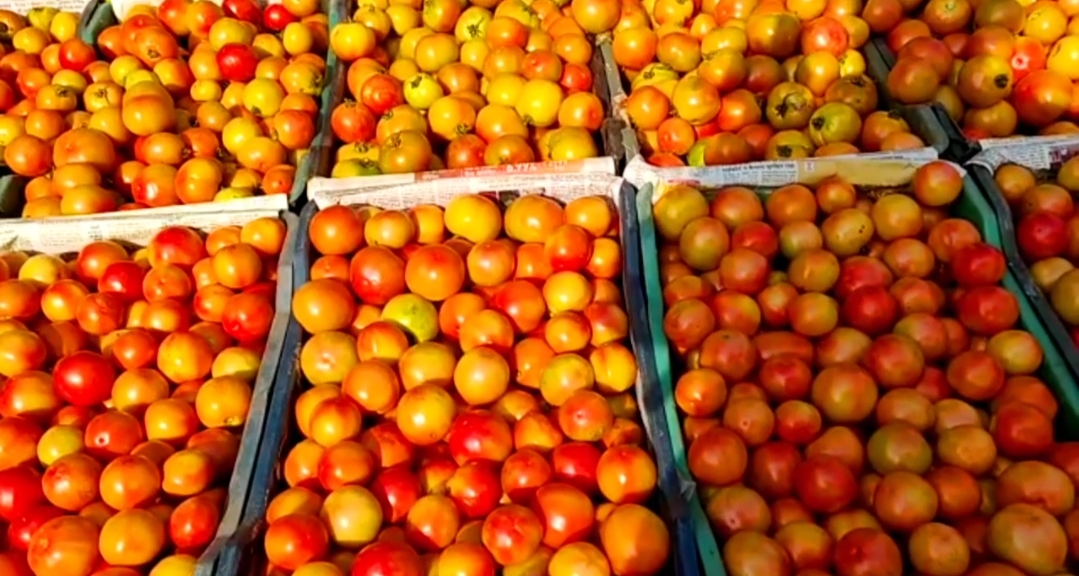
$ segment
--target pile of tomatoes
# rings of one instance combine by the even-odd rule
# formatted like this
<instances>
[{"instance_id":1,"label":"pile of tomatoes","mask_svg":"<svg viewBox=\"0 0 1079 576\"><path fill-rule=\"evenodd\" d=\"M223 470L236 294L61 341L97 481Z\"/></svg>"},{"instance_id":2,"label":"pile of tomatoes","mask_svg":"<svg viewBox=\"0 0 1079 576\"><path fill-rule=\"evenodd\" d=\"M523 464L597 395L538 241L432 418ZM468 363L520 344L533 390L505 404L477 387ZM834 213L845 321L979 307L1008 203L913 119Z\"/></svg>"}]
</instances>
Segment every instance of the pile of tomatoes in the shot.
<instances>
[{"instance_id":1,"label":"pile of tomatoes","mask_svg":"<svg viewBox=\"0 0 1079 576\"><path fill-rule=\"evenodd\" d=\"M901 103L939 102L968 138L1006 137L1018 134L1054 135L1079 132L1079 98L1075 83L1079 78L1079 37L1075 17L1079 12L1079 6L1075 2L1050 0L1025 1L1009 0L931 0L927 2L892 0L869 0L864 13L875 30L887 34L886 45L896 56L896 63L888 78L888 89Z\"/></svg>"},{"instance_id":2,"label":"pile of tomatoes","mask_svg":"<svg viewBox=\"0 0 1079 576\"><path fill-rule=\"evenodd\" d=\"M598 156L597 134L605 117L604 103L593 91L594 80L590 67L594 50L592 34L605 31L597 11L611 9L607 0L580 0L563 9L553 0L484 0L468 3L452 0L428 0L422 3L361 2L351 22L335 26L329 38L336 57L348 63L347 88L350 99L334 108L331 125L338 142L333 176L342 177L561 160L578 160Z\"/></svg>"},{"instance_id":3,"label":"pile of tomatoes","mask_svg":"<svg viewBox=\"0 0 1079 576\"><path fill-rule=\"evenodd\" d=\"M243 225L218 228L205 236L184 226L163 228L143 249L131 250L113 241L86 244L70 261L49 254L0 253L0 530L0 574L7 576L191 576L200 554L216 534L226 503L227 489L252 400L252 390L274 315L276 263L285 239L285 224L276 218L258 218Z\"/></svg>"},{"instance_id":4,"label":"pile of tomatoes","mask_svg":"<svg viewBox=\"0 0 1079 576\"><path fill-rule=\"evenodd\" d=\"M613 34L613 55L630 89L623 109L640 136L646 160L658 166L738 164L753 161L916 149L926 146L899 114L879 110L880 99L875 82L866 76L866 62L860 50L869 39L872 25L862 17L862 0L706 0L697 3L674 0L612 0L604 4L614 10L604 24Z\"/></svg>"},{"instance_id":5,"label":"pile of tomatoes","mask_svg":"<svg viewBox=\"0 0 1079 576\"><path fill-rule=\"evenodd\" d=\"M294 293L291 311L307 335L298 360L305 384L293 413L301 438L288 448L282 470L287 487L270 502L264 544L270 575L321 576L548 574L552 576L656 574L669 569L670 533L661 518L649 509L657 481L657 466L647 449L634 392L638 364L627 344L629 325L619 283L622 267L618 216L608 198L593 196L562 203L541 195L522 196L504 209L486 195L459 195L443 207L424 203L405 211L337 205L320 211L311 221L308 237L320 256L310 267L310 280Z\"/></svg>"},{"instance_id":6,"label":"pile of tomatoes","mask_svg":"<svg viewBox=\"0 0 1079 576\"><path fill-rule=\"evenodd\" d=\"M0 60L0 136L6 166L16 174L31 179L25 190L24 218L38 218L226 200L291 191L299 159L315 138L328 42L328 23L316 0L288 0L262 9L252 0L228 0L221 5L205 0L167 0L157 7L135 6L123 23L103 29L93 46L76 37L78 15L40 8L27 19L6 11L0 13L9 41Z\"/></svg>"},{"instance_id":7,"label":"pile of tomatoes","mask_svg":"<svg viewBox=\"0 0 1079 576\"><path fill-rule=\"evenodd\" d=\"M663 329L685 367L674 390L688 444L687 459L731 575L900 576L904 574L998 576L1064 573L1079 562L1073 542L1079 534L1075 492L1079 474L1079 443L1057 441L1053 423L1062 406L1039 375L1044 351L1035 336L1017 326L1021 310L1015 295L1000 285L1007 270L1004 256L971 223L947 212L964 191L961 174L950 164L935 161L917 170L908 188L866 196L838 175L812 188L796 184L778 188L763 199L747 188L725 188L709 198L687 185L671 188L655 205L666 313Z\"/></svg>"},{"instance_id":8,"label":"pile of tomatoes","mask_svg":"<svg viewBox=\"0 0 1079 576\"><path fill-rule=\"evenodd\" d=\"M1074 190L1079 190L1079 159L1073 158L1063 163L1048 180L1039 179L1033 170L1017 164L1004 164L996 170L994 178L1000 191L1010 206L1016 221L1015 231L1017 244L1021 256L1027 264L1034 284L1042 291L1071 334L1072 341L1079 346L1079 273L1074 269L1079 260L1079 217L1076 213L1072 195Z\"/></svg>"}]
</instances>

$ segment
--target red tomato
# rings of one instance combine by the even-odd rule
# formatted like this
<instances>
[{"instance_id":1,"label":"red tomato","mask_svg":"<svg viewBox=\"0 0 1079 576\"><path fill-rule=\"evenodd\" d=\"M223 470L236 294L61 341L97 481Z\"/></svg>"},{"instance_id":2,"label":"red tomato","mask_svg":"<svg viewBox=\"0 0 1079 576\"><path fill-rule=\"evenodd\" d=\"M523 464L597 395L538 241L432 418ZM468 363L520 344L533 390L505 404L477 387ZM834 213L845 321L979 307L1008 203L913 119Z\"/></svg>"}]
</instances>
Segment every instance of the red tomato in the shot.
<instances>
[{"instance_id":1,"label":"red tomato","mask_svg":"<svg viewBox=\"0 0 1079 576\"><path fill-rule=\"evenodd\" d=\"M346 143L365 142L372 140L376 134L377 119L370 109L363 104L349 101L341 104L334 109L331 118L331 126L337 138Z\"/></svg>"},{"instance_id":2,"label":"red tomato","mask_svg":"<svg viewBox=\"0 0 1079 576\"><path fill-rule=\"evenodd\" d=\"M81 72L92 62L96 59L95 49L76 37L65 41L60 46L59 60L61 66L65 69Z\"/></svg>"},{"instance_id":3,"label":"red tomato","mask_svg":"<svg viewBox=\"0 0 1079 576\"><path fill-rule=\"evenodd\" d=\"M222 7L226 16L256 24L260 21L260 11L258 5L251 0L224 0Z\"/></svg>"},{"instance_id":4,"label":"red tomato","mask_svg":"<svg viewBox=\"0 0 1079 576\"><path fill-rule=\"evenodd\" d=\"M280 32L289 24L299 20L282 4L273 4L265 8L262 17L264 26L268 29L274 32Z\"/></svg>"},{"instance_id":5,"label":"red tomato","mask_svg":"<svg viewBox=\"0 0 1079 576\"><path fill-rule=\"evenodd\" d=\"M403 86L400 80L388 74L379 73L372 76L365 81L361 89L360 99L362 103L379 116L396 106L404 103Z\"/></svg>"},{"instance_id":6,"label":"red tomato","mask_svg":"<svg viewBox=\"0 0 1079 576\"><path fill-rule=\"evenodd\" d=\"M217 54L217 63L225 80L239 82L247 82L254 78L259 58L251 46L234 43L224 45Z\"/></svg>"},{"instance_id":7,"label":"red tomato","mask_svg":"<svg viewBox=\"0 0 1079 576\"><path fill-rule=\"evenodd\" d=\"M111 397L112 385L116 375L113 364L99 354L87 351L78 351L61 359L56 363L53 373L56 392L63 400L77 406L90 406L104 402Z\"/></svg>"}]
</instances>

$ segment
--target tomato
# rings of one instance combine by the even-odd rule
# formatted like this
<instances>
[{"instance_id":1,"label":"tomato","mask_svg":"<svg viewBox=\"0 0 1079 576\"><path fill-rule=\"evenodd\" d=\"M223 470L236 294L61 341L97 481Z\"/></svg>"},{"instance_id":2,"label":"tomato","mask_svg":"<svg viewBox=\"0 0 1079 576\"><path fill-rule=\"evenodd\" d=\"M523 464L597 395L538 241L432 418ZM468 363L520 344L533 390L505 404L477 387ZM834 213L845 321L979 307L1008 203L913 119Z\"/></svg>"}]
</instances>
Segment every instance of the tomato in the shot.
<instances>
[{"instance_id":1,"label":"tomato","mask_svg":"<svg viewBox=\"0 0 1079 576\"><path fill-rule=\"evenodd\" d=\"M146 65L152 67L162 60L179 57L179 47L175 38L171 33L158 26L148 26L137 31L134 35L132 40L131 53Z\"/></svg>"},{"instance_id":2,"label":"tomato","mask_svg":"<svg viewBox=\"0 0 1079 576\"><path fill-rule=\"evenodd\" d=\"M41 475L32 468L25 466L19 466L0 471L0 517L10 524L38 505L45 503L45 496L42 490Z\"/></svg>"},{"instance_id":3,"label":"tomato","mask_svg":"<svg viewBox=\"0 0 1079 576\"><path fill-rule=\"evenodd\" d=\"M802 52L807 55L821 51L826 51L837 57L842 56L849 46L849 35L842 23L835 19L827 16L823 16L807 23L802 31L801 38Z\"/></svg>"},{"instance_id":4,"label":"tomato","mask_svg":"<svg viewBox=\"0 0 1079 576\"><path fill-rule=\"evenodd\" d=\"M718 91L714 86L702 78L693 76L687 76L678 81L671 96L671 103L676 115L695 125L703 125L713 120L719 112L721 103Z\"/></svg>"},{"instance_id":5,"label":"tomato","mask_svg":"<svg viewBox=\"0 0 1079 576\"><path fill-rule=\"evenodd\" d=\"M44 140L25 134L14 139L4 150L4 160L7 165L14 173L24 176L33 177L45 174L50 168L52 157L52 149Z\"/></svg>"},{"instance_id":6,"label":"tomato","mask_svg":"<svg viewBox=\"0 0 1079 576\"><path fill-rule=\"evenodd\" d=\"M191 31L187 23L186 16L188 10L191 6L191 0L166 0L157 7L157 16L164 26L176 36L185 36L190 35ZM100 35L98 41L98 47L102 46ZM108 52L104 52L106 56L109 56Z\"/></svg>"},{"instance_id":7,"label":"tomato","mask_svg":"<svg viewBox=\"0 0 1079 576\"><path fill-rule=\"evenodd\" d=\"M670 108L670 102L665 94L657 88L652 86L645 86L631 92L625 103L625 110L630 120L635 127L644 130L655 130L669 116Z\"/></svg>"},{"instance_id":8,"label":"tomato","mask_svg":"<svg viewBox=\"0 0 1079 576\"><path fill-rule=\"evenodd\" d=\"M375 114L380 115L405 102L403 86L400 80L388 74L378 73L371 76L364 82L358 99Z\"/></svg>"},{"instance_id":9,"label":"tomato","mask_svg":"<svg viewBox=\"0 0 1079 576\"><path fill-rule=\"evenodd\" d=\"M96 54L93 48L81 40L77 39L71 39L64 42L60 45L59 62L64 69L81 72L92 62L96 59Z\"/></svg>"},{"instance_id":10,"label":"tomato","mask_svg":"<svg viewBox=\"0 0 1079 576\"><path fill-rule=\"evenodd\" d=\"M448 141L460 135L472 132L476 122L476 112L474 108L462 99L452 96L445 96L435 101L428 111L427 118L432 133Z\"/></svg>"},{"instance_id":11,"label":"tomato","mask_svg":"<svg viewBox=\"0 0 1079 576\"><path fill-rule=\"evenodd\" d=\"M331 126L337 138L346 143L361 142L367 142L374 139L376 128L377 120L369 108L363 104L356 102L349 101L341 104L335 108L331 116Z\"/></svg>"},{"instance_id":12,"label":"tomato","mask_svg":"<svg viewBox=\"0 0 1079 576\"><path fill-rule=\"evenodd\" d=\"M116 375L112 363L99 354L86 351L80 351L63 358L57 362L53 372L54 382L58 396L75 406L91 406L102 403L111 397L112 385Z\"/></svg>"},{"instance_id":13,"label":"tomato","mask_svg":"<svg viewBox=\"0 0 1079 576\"><path fill-rule=\"evenodd\" d=\"M260 17L260 9L258 5L251 0L223 0L222 7L226 16L255 24L259 23Z\"/></svg>"},{"instance_id":14,"label":"tomato","mask_svg":"<svg viewBox=\"0 0 1079 576\"><path fill-rule=\"evenodd\" d=\"M234 82L246 82L254 78L258 62L258 57L253 48L247 45L233 43L224 45L217 53L217 63L224 79Z\"/></svg>"},{"instance_id":15,"label":"tomato","mask_svg":"<svg viewBox=\"0 0 1079 576\"><path fill-rule=\"evenodd\" d=\"M674 117L664 120L658 127L658 134L659 152L683 155L688 152L696 140L696 133L692 125L684 119Z\"/></svg>"},{"instance_id":16,"label":"tomato","mask_svg":"<svg viewBox=\"0 0 1079 576\"><path fill-rule=\"evenodd\" d=\"M282 32L288 24L298 21L298 18L294 15L282 4L270 4L264 10L262 16L263 25L268 29L274 32Z\"/></svg>"},{"instance_id":17,"label":"tomato","mask_svg":"<svg viewBox=\"0 0 1079 576\"><path fill-rule=\"evenodd\" d=\"M591 71L587 66L575 63L566 63L563 67L563 71L559 83L565 90L567 94L582 91L591 91L593 83L593 75Z\"/></svg>"},{"instance_id":18,"label":"tomato","mask_svg":"<svg viewBox=\"0 0 1079 576\"><path fill-rule=\"evenodd\" d=\"M405 130L390 136L382 143L379 160L379 169L385 174L422 172L429 169L433 153L430 143L422 133L410 130Z\"/></svg>"},{"instance_id":19,"label":"tomato","mask_svg":"<svg viewBox=\"0 0 1079 576\"><path fill-rule=\"evenodd\" d=\"M1032 72L1045 69L1047 62L1047 52L1045 46L1036 40L1028 37L1020 36L1015 39L1014 51L1009 61L1012 69L1014 78L1017 83Z\"/></svg>"},{"instance_id":20,"label":"tomato","mask_svg":"<svg viewBox=\"0 0 1079 576\"><path fill-rule=\"evenodd\" d=\"M466 134L457 137L450 142L446 149L445 158L446 167L451 169L484 166L484 156L487 145L483 139L473 134Z\"/></svg>"},{"instance_id":21,"label":"tomato","mask_svg":"<svg viewBox=\"0 0 1079 576\"><path fill-rule=\"evenodd\" d=\"M612 42L612 48L615 60L619 66L632 70L640 70L653 61L656 53L658 38L655 32L648 26L621 31L616 33Z\"/></svg>"}]
</instances>

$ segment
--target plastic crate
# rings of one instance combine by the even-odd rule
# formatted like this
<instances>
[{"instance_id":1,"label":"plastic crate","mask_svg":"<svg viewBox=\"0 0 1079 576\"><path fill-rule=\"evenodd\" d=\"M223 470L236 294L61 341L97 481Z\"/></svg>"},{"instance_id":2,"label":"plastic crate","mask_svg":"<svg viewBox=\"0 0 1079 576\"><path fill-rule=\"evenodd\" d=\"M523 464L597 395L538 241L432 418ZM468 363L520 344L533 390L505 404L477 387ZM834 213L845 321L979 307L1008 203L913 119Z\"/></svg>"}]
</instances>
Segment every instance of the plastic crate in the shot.
<instances>
[{"instance_id":1,"label":"plastic crate","mask_svg":"<svg viewBox=\"0 0 1079 576\"><path fill-rule=\"evenodd\" d=\"M938 133L931 137L943 142L933 142L933 145L944 159L962 164L967 162L980 151L980 146L975 142L966 138L957 124L940 104L934 103L929 105L920 105L912 107L924 109L935 117ZM894 56L883 39L874 38L864 48L868 75L878 84L878 94L890 109L903 109L903 105L895 103L887 89L887 76L895 64Z\"/></svg>"},{"instance_id":2,"label":"plastic crate","mask_svg":"<svg viewBox=\"0 0 1079 576\"><path fill-rule=\"evenodd\" d=\"M1042 292L1033 281L1028 266L1019 253L1011 210L997 185L992 172L982 165L969 165L968 170L971 178L987 200L991 214L982 218L994 221L993 229L997 230L999 243L995 244L1004 251L1009 270L1008 278L1014 278L1014 285L1005 285L1010 291L1019 296L1022 314L1026 315L1031 309L1041 321L1044 334L1036 334L1044 347L1048 345L1055 348L1058 362L1050 367L1044 376L1057 394L1063 408L1061 412L1063 428L1071 438L1079 438L1079 390L1075 389L1079 378L1079 353L1067 329Z\"/></svg>"},{"instance_id":3,"label":"plastic crate","mask_svg":"<svg viewBox=\"0 0 1079 576\"><path fill-rule=\"evenodd\" d=\"M691 522L674 473L674 460L668 436L670 428L659 404L663 400L655 385L649 384L656 376L649 326L644 315L645 305L638 224L634 188L623 182L620 192L614 197L620 218L620 238L623 251L622 287L630 320L630 342L638 362L637 398L649 445L656 458L659 490L648 505L666 518L672 539L669 566L663 573L698 575L695 547L691 546ZM235 542L241 545L224 551L215 574L221 576L256 573L258 562L264 558L261 537L266 530L265 515L270 501L281 485L279 464L284 459L286 446L296 438L293 403L306 386L300 372L299 358L304 339L303 331L295 319L290 319L284 335L284 345L266 420L271 423L262 439L258 460L253 472L251 492ZM295 239L294 290L308 282L310 265L318 257L306 234L311 222L319 207L312 201L300 214L299 233ZM511 200L515 194L499 195L502 200ZM391 192L406 193L407 187L400 187ZM416 205L424 201L416 198Z\"/></svg>"},{"instance_id":4,"label":"plastic crate","mask_svg":"<svg viewBox=\"0 0 1079 576\"><path fill-rule=\"evenodd\" d=\"M194 210L187 208L147 209L137 220L128 215L110 214L12 222L0 229L0 243L9 249L70 255L92 241L111 239L144 247L158 231L169 226L185 226L207 232L225 225L241 225L260 217L275 217L284 222L286 229L285 247L294 242L298 223L297 215L282 210L285 203L283 197L275 206L264 203L224 210ZM274 313L258 371L252 385L252 393L247 420L240 435L237 455L227 487L227 499L214 539L198 559L197 574L213 575L217 555L223 544L231 539L240 522L252 481L251 469L254 465L264 429L269 403L290 313L293 261L292 251L283 249L278 262Z\"/></svg>"},{"instance_id":5,"label":"plastic crate","mask_svg":"<svg viewBox=\"0 0 1079 576\"><path fill-rule=\"evenodd\" d=\"M674 370L670 346L662 328L666 310L657 259L644 260L645 289L648 303L648 324L657 328L651 332L658 378L643 383L658 385L669 428L668 435L672 443L677 474L683 487L692 523L691 527L702 573L706 576L726 576L720 545L706 517L686 460L686 446L674 398ZM1020 309L1019 326L1032 334L1043 348L1044 358L1038 374L1053 391L1060 404L1058 427L1069 438L1079 438L1079 390L1063 356L1054 344L1054 337L1043 322L1014 268L1009 268L1002 282L1003 287L1016 296ZM981 232L984 242L1006 251L1007 244L996 214L974 179L966 176L963 192L951 208L951 215L970 221ZM637 196L642 253L656 253L658 246L653 214L653 184L643 184ZM767 195L770 189L758 189L759 195Z\"/></svg>"},{"instance_id":6,"label":"plastic crate","mask_svg":"<svg viewBox=\"0 0 1079 576\"><path fill-rule=\"evenodd\" d=\"M911 106L897 106L887 95L883 87L882 78L886 78L888 68L883 68L883 75L878 77L874 72L874 66L881 70L879 59L875 57L870 45L863 50L866 60L867 73L879 86L878 93L885 110L891 110L901 115L909 124L913 132L941 155L947 156L953 141L946 129L941 123L936 108L927 105ZM619 108L627 97L626 84L616 63L610 43L606 42L599 46L599 51L607 77L607 90L616 114L621 118L621 134L622 144L627 161L632 160L642 153L641 143L636 131L628 122ZM875 58L879 63L874 64Z\"/></svg>"},{"instance_id":7,"label":"plastic crate","mask_svg":"<svg viewBox=\"0 0 1079 576\"><path fill-rule=\"evenodd\" d=\"M593 93L600 99L606 114L599 130L593 134L599 149L603 151L603 156L613 158L616 171L624 167L626 162L633 157L625 147L627 132L625 123L615 115L609 86L611 69L602 52L604 48L610 52L610 42L602 39L598 40L590 64L590 69L593 75ZM336 160L337 150L342 146L337 141L327 120L323 131L317 140L324 149L318 153L318 165L315 174L328 177ZM339 65L328 91L334 99L328 104L324 93L322 108L329 117L334 107L347 99L347 65ZM493 165L473 168L432 171L428 173L443 173L454 176L489 174L501 168ZM548 168L551 173L564 172L563 165L573 161L532 162L527 170L531 173L542 173ZM302 207L308 200L292 197L293 205ZM370 178L378 176L358 176L347 178ZM302 194L303 190L294 190L293 194ZM509 166L512 170L518 166Z\"/></svg>"},{"instance_id":8,"label":"plastic crate","mask_svg":"<svg viewBox=\"0 0 1079 576\"><path fill-rule=\"evenodd\" d=\"M328 49L326 56L326 71L324 77L324 88L320 96L319 113L316 123L316 134L307 153L302 156L296 167L293 185L289 193L290 206L301 206L305 199L306 183L314 176L329 173L333 138L330 120L334 104L342 101L345 88L347 66L341 65L333 51ZM96 46L96 40L103 30L118 23L109 3L96 0L87 5L80 17L78 36L84 41ZM23 192L30 179L0 172L0 218L19 218L25 203ZM350 16L346 3L322 0L322 10L328 15L330 30L336 24L348 20Z\"/></svg>"}]
</instances>

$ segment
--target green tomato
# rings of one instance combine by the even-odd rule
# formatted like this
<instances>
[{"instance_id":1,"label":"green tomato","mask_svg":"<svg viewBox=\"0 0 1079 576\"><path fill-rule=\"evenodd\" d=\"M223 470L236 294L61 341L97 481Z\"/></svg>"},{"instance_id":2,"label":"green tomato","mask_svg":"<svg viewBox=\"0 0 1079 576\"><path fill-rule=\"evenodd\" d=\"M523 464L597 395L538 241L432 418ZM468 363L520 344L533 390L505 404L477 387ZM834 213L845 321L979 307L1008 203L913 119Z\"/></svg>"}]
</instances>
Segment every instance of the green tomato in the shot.
<instances>
[{"instance_id":1,"label":"green tomato","mask_svg":"<svg viewBox=\"0 0 1079 576\"><path fill-rule=\"evenodd\" d=\"M444 91L442 87L432 75L425 73L418 73L409 78L404 84L404 94L406 102L411 106L420 110L427 110L433 103L444 95Z\"/></svg>"}]
</instances>

